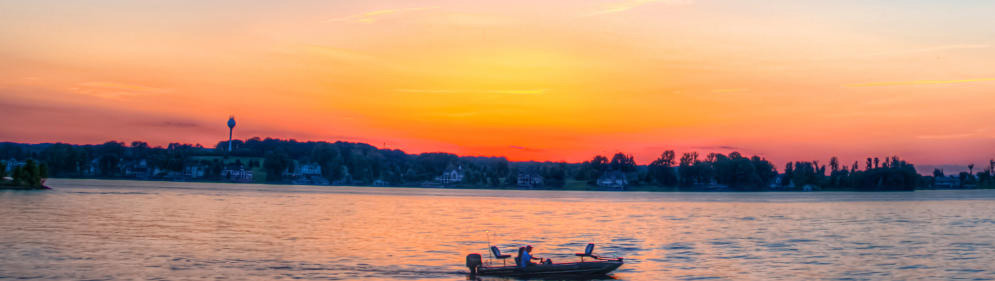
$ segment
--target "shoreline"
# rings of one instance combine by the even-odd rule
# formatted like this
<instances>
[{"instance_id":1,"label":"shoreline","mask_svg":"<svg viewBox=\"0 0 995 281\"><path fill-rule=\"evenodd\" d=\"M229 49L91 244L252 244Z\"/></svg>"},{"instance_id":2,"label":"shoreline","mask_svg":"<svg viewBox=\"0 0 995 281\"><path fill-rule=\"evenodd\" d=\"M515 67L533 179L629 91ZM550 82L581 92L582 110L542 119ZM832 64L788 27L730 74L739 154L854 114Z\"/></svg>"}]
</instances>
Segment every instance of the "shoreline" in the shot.
<instances>
[{"instance_id":1,"label":"shoreline","mask_svg":"<svg viewBox=\"0 0 995 281\"><path fill-rule=\"evenodd\" d=\"M848 192L868 193L877 192L897 193L932 190L988 190L992 188L947 188L943 189L931 188L919 188L911 190L862 190L855 188L842 188L813 190L810 191L777 189L752 191L739 191L730 189L718 190L690 189L683 189L679 187L633 186L629 186L622 190L601 188L595 186L587 187L540 188L488 187L460 186L432 186L428 185L418 186L409 186L405 185L399 186L390 185L384 186L362 185L322 185L273 182L246 182L212 181L208 180L200 181L182 181L155 179L111 178L81 177L59 177L54 179L77 180L103 180L126 181L186 183L250 184L278 186L276 185L315 187L345 187L396 188L403 189L416 188L462 190L483 190L506 191L510 190L535 191L581 191L604 192L648 192L671 193L821 193ZM0 185L0 190L50 190L53 188L46 186L39 188L18 188L6 189Z\"/></svg>"},{"instance_id":2,"label":"shoreline","mask_svg":"<svg viewBox=\"0 0 995 281\"><path fill-rule=\"evenodd\" d=\"M38 186L37 187L33 186L16 185L6 184L0 184L0 191L4 190L23 191L47 190L52 190L52 188L48 186L44 185Z\"/></svg>"}]
</instances>

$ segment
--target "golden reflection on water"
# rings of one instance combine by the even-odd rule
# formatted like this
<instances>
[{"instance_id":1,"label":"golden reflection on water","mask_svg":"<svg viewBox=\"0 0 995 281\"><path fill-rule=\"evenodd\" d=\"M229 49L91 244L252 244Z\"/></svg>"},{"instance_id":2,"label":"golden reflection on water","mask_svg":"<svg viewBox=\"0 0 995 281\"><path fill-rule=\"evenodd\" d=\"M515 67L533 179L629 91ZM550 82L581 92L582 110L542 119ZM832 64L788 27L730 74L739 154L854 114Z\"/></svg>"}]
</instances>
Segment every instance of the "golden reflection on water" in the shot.
<instances>
[{"instance_id":1,"label":"golden reflection on water","mask_svg":"<svg viewBox=\"0 0 995 281\"><path fill-rule=\"evenodd\" d=\"M621 280L722 279L738 280L803 279L914 279L993 278L994 192L986 191L959 193L934 193L712 194L571 192L316 187L113 181L53 180L54 192L0 192L0 259L0 277L37 277L43 279L138 278L195 279L274 279L278 278L407 280L414 279L463 280L463 256L474 251L489 257L486 240L512 255L519 246L530 244L536 248L534 254L560 262L573 261L587 243L597 243L596 254L626 257L626 264L612 275Z\"/></svg>"}]
</instances>

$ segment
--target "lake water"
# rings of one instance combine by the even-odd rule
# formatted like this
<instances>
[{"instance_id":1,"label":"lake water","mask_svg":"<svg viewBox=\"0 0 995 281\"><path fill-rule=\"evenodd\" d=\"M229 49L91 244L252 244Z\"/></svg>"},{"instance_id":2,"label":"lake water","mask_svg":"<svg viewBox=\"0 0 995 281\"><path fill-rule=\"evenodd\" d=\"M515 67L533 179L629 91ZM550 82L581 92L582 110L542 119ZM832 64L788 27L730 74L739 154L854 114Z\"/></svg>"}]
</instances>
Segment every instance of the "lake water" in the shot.
<instances>
[{"instance_id":1,"label":"lake water","mask_svg":"<svg viewBox=\"0 0 995 281\"><path fill-rule=\"evenodd\" d=\"M740 280L992 280L995 276L995 191L924 191L899 193L649 193L524 191L300 186L51 179L52 191L0 191L0 279L174 279L465 280L464 256L472 251L486 254L488 240L509 252L526 243L536 247L535 255L552 258L555 262L576 260L572 253L582 251L587 242L597 243L596 254L626 257L626 263L611 276L623 280L688 280L711 279Z\"/></svg>"}]
</instances>

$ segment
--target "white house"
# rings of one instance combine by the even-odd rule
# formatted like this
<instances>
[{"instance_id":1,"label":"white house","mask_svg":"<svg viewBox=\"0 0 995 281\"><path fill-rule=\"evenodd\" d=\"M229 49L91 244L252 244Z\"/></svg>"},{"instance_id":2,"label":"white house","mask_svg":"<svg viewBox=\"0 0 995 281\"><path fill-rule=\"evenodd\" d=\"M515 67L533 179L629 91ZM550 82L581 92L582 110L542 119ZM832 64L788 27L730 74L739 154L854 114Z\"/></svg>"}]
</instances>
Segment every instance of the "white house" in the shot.
<instances>
[{"instance_id":1,"label":"white house","mask_svg":"<svg viewBox=\"0 0 995 281\"><path fill-rule=\"evenodd\" d=\"M184 167L184 177L191 179L196 179L203 178L206 173L207 167L203 165L194 164L190 165Z\"/></svg>"},{"instance_id":2,"label":"white house","mask_svg":"<svg viewBox=\"0 0 995 281\"><path fill-rule=\"evenodd\" d=\"M322 171L320 165L316 163L311 163L309 164L305 164L300 166L299 169L300 174L304 176L310 176L321 175Z\"/></svg>"},{"instance_id":3,"label":"white house","mask_svg":"<svg viewBox=\"0 0 995 281\"><path fill-rule=\"evenodd\" d=\"M247 170L241 165L234 164L230 164L222 171L221 176L226 179L235 182L253 182L253 174L251 170Z\"/></svg>"},{"instance_id":4,"label":"white house","mask_svg":"<svg viewBox=\"0 0 995 281\"><path fill-rule=\"evenodd\" d=\"M442 184L449 184L461 182L464 176L462 171L462 167L460 165L457 169L451 170L445 172L441 175L435 178L436 181Z\"/></svg>"},{"instance_id":5,"label":"white house","mask_svg":"<svg viewBox=\"0 0 995 281\"><path fill-rule=\"evenodd\" d=\"M6 171L8 174L12 172L14 168L24 166L26 162L22 161L18 161L15 159L11 158L11 159L6 161L0 160L1 161L3 161L6 167Z\"/></svg>"},{"instance_id":6,"label":"white house","mask_svg":"<svg viewBox=\"0 0 995 281\"><path fill-rule=\"evenodd\" d=\"M540 175L532 173L519 173L517 182L519 187L529 187L529 188L533 187L542 186L543 184L543 177Z\"/></svg>"},{"instance_id":7,"label":"white house","mask_svg":"<svg viewBox=\"0 0 995 281\"><path fill-rule=\"evenodd\" d=\"M628 184L625 174L619 171L608 171L603 174L598 178L597 183L600 186L604 187L623 188Z\"/></svg>"}]
</instances>

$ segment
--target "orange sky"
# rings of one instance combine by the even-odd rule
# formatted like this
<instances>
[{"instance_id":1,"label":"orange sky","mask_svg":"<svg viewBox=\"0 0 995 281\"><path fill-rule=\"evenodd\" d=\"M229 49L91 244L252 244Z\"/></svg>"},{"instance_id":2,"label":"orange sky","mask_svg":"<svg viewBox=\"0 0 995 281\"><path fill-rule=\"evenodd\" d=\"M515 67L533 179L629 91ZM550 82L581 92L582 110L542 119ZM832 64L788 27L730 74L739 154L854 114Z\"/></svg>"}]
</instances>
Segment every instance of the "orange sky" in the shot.
<instances>
[{"instance_id":1,"label":"orange sky","mask_svg":"<svg viewBox=\"0 0 995 281\"><path fill-rule=\"evenodd\" d=\"M630 152L644 164L665 150L760 154L776 161L825 159L838 154L846 163L867 156L899 155L916 163L937 164L985 163L995 156L995 33L989 17L995 6L991 1L904 1L900 6L891 1L764 1L638 0L634 1L466 1L211 1L89 1L85 4L62 1L0 1L0 141L98 143L109 140L200 143L209 146L228 136L224 124L230 113L237 117L236 138L264 136L304 140L357 141L414 152L443 151L467 155L501 155L513 160L583 161L598 153Z\"/></svg>"}]
</instances>

